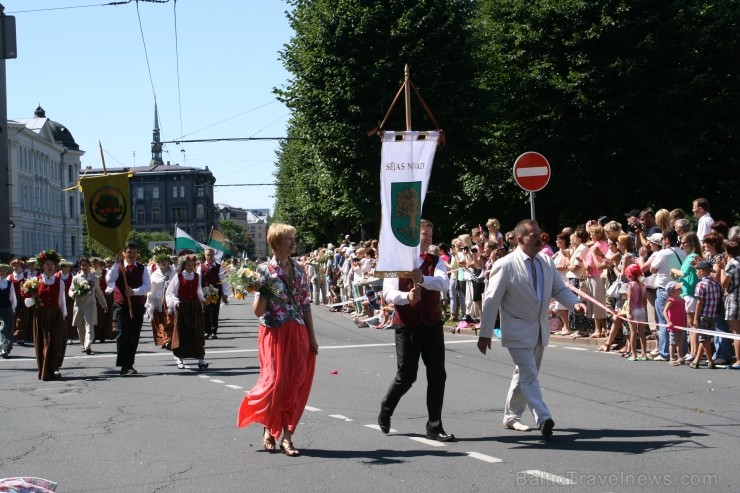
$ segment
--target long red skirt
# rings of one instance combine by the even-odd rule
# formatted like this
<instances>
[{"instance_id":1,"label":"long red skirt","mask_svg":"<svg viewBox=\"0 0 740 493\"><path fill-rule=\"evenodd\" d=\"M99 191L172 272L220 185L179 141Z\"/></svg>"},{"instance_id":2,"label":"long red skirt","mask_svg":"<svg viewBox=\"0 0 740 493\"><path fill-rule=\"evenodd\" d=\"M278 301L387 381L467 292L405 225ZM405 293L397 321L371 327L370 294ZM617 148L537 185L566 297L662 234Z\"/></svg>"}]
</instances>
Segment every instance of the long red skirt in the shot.
<instances>
[{"instance_id":1,"label":"long red skirt","mask_svg":"<svg viewBox=\"0 0 740 493\"><path fill-rule=\"evenodd\" d=\"M270 431L273 437L278 438L284 428L294 432L305 408L310 392L314 375L316 357L310 350L308 332L306 327L293 320L290 320L280 327L271 329L260 324L258 341L259 349L260 373L258 381L252 389L247 391L238 411L237 427L245 427L258 422Z\"/></svg>"}]
</instances>

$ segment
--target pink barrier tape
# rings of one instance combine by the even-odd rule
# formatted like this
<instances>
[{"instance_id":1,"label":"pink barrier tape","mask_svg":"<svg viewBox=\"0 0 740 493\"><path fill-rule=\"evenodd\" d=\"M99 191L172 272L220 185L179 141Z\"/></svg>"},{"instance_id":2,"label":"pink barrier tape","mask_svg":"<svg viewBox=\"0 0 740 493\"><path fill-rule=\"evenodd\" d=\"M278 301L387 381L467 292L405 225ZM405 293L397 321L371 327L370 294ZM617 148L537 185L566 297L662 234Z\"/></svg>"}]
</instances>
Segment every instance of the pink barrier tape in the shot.
<instances>
[{"instance_id":1,"label":"pink barrier tape","mask_svg":"<svg viewBox=\"0 0 740 493\"><path fill-rule=\"evenodd\" d=\"M626 317L611 309L589 295L567 283L566 286L581 297L588 300L609 312L615 317L629 323L649 325L649 322L629 320ZM740 334L728 332L713 331L696 328L678 326L674 325L673 328L715 337L719 337L731 339L740 340ZM661 324L656 321L653 325L667 327L667 324Z\"/></svg>"}]
</instances>

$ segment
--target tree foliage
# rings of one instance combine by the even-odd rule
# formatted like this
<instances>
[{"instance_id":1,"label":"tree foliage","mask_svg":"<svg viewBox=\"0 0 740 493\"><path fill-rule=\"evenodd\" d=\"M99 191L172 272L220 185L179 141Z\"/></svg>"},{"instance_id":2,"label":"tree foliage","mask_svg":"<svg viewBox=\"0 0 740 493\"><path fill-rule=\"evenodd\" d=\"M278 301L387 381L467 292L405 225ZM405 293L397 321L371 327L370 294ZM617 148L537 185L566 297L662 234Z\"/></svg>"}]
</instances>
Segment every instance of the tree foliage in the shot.
<instances>
[{"instance_id":1,"label":"tree foliage","mask_svg":"<svg viewBox=\"0 0 740 493\"><path fill-rule=\"evenodd\" d=\"M733 219L739 216L738 197L739 74L740 2L700 0L649 1L645 0L440 0L365 2L350 0L291 0L289 18L295 34L280 55L292 78L275 92L292 111L288 135L306 139L285 141L278 151L276 218L296 225L306 244L320 243L343 233L377 235L379 224L379 142L364 133L378 124L402 81L404 64L447 135L447 147L438 151L422 215L435 222L439 240L485 221L489 217L500 217L506 230L529 213L528 195L515 185L511 170L517 155L529 150L538 151L549 159L554 173L548 186L536 195L538 220L551 230L604 214L614 217L636 207L688 208L693 197L708 197L714 217ZM415 131L434 128L417 104L412 103L412 121ZM402 103L392 115L386 129L404 130Z\"/></svg>"}]
</instances>

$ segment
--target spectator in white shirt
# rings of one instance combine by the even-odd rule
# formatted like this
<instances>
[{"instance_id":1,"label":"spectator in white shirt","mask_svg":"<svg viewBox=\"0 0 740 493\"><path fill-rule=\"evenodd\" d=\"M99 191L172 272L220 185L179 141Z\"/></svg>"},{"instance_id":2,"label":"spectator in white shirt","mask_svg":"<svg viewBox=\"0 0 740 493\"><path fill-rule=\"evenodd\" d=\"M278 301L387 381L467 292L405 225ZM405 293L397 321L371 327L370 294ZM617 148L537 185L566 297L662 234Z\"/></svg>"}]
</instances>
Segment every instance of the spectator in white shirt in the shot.
<instances>
[{"instance_id":1,"label":"spectator in white shirt","mask_svg":"<svg viewBox=\"0 0 740 493\"><path fill-rule=\"evenodd\" d=\"M697 198L692 203L692 211L698 220L697 229L696 233L699 240L701 242L705 234L711 231L711 226L714 221L711 216L709 210L709 205L707 199L703 198Z\"/></svg>"}]
</instances>

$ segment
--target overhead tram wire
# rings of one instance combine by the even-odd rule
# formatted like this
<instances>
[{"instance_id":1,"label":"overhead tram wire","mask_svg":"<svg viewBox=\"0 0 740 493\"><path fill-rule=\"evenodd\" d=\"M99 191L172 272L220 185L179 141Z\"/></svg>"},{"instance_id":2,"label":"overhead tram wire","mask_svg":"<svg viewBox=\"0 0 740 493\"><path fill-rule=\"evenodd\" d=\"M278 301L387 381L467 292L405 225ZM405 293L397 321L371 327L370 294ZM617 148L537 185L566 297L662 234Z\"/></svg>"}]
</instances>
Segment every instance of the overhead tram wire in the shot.
<instances>
[{"instance_id":1,"label":"overhead tram wire","mask_svg":"<svg viewBox=\"0 0 740 493\"><path fill-rule=\"evenodd\" d=\"M105 6L119 6L128 4L134 1L139 1L153 3L168 3L170 0L123 0L97 4L91 4L60 7L55 7L36 9L14 11L5 13L8 14L29 13L50 11L74 9Z\"/></svg>"},{"instance_id":2,"label":"overhead tram wire","mask_svg":"<svg viewBox=\"0 0 740 493\"><path fill-rule=\"evenodd\" d=\"M152 76L148 55L145 39L143 31L139 9L139 0L136 0L136 8L138 21L143 45L145 54L146 62L147 67L154 99L156 106L156 101L157 99ZM141 0L144 1L152 1L150 0ZM160 1L159 1L159 3L165 3Z\"/></svg>"},{"instance_id":3,"label":"overhead tram wire","mask_svg":"<svg viewBox=\"0 0 740 493\"><path fill-rule=\"evenodd\" d=\"M180 82L179 59L178 37L177 20L176 5L177 7L177 0L174 0L173 6L174 22L175 52L176 50L176 66L177 80L178 98L179 116L180 130L180 134L183 135L182 107L181 98L181 86ZM183 154L183 158L186 159L184 147L180 146Z\"/></svg>"},{"instance_id":4,"label":"overhead tram wire","mask_svg":"<svg viewBox=\"0 0 740 493\"><path fill-rule=\"evenodd\" d=\"M213 127L231 120L262 108L268 106L277 102L277 100L273 100L269 102L250 109L233 116L227 118L218 122L211 124L207 126L180 136L177 140L180 140L185 137Z\"/></svg>"},{"instance_id":5,"label":"overhead tram wire","mask_svg":"<svg viewBox=\"0 0 740 493\"><path fill-rule=\"evenodd\" d=\"M234 138L222 138L200 139L179 139L167 141L160 141L164 144L169 143L179 144L184 143L211 143L215 142L248 141L281 141L304 140L309 140L304 137L236 137Z\"/></svg>"}]
</instances>

